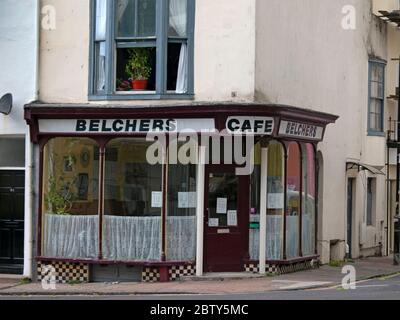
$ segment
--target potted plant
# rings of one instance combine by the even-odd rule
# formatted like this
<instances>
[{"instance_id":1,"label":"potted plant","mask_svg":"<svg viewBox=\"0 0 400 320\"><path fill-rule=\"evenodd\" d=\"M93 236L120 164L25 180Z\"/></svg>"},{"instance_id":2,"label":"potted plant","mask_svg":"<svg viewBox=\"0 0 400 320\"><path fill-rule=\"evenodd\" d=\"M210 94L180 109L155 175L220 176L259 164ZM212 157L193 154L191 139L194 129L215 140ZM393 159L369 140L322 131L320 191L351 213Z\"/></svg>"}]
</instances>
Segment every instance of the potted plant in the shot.
<instances>
[{"instance_id":1,"label":"potted plant","mask_svg":"<svg viewBox=\"0 0 400 320\"><path fill-rule=\"evenodd\" d=\"M150 65L150 53L149 48L135 48L128 50L129 58L127 62L125 72L130 76L132 88L135 90L143 90L147 89L148 79L151 73L152 69Z\"/></svg>"}]
</instances>

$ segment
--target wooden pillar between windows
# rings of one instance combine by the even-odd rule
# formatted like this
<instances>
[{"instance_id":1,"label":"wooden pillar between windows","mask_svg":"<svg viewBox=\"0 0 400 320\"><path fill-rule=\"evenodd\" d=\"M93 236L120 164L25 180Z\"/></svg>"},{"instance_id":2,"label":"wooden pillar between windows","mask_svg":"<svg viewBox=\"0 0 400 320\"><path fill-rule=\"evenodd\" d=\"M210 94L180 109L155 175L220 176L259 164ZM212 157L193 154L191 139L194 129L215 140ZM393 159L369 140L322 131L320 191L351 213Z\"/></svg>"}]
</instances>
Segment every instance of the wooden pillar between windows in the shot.
<instances>
[{"instance_id":1,"label":"wooden pillar between windows","mask_svg":"<svg viewBox=\"0 0 400 320\"><path fill-rule=\"evenodd\" d=\"M260 236L259 245L259 273L263 275L266 273L266 245L267 223L267 189L268 167L268 145L261 146L261 171L260 194L260 221L259 238Z\"/></svg>"},{"instance_id":2,"label":"wooden pillar between windows","mask_svg":"<svg viewBox=\"0 0 400 320\"><path fill-rule=\"evenodd\" d=\"M197 231L196 235L197 239L196 252L196 276L203 276L203 260L204 230L204 200L205 178L205 168L206 150L206 146L199 146L199 150L197 170L197 207L196 211L197 223Z\"/></svg>"}]
</instances>

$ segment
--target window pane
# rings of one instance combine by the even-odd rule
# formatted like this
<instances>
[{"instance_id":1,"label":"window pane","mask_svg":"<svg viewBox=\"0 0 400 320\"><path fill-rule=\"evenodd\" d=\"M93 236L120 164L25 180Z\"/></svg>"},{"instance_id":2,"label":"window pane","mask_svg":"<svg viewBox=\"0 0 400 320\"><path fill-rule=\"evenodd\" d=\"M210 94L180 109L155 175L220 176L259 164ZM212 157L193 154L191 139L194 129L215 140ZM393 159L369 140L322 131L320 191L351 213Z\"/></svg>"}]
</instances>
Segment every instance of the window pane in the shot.
<instances>
[{"instance_id":1,"label":"window pane","mask_svg":"<svg viewBox=\"0 0 400 320\"><path fill-rule=\"evenodd\" d=\"M380 64L375 63L371 65L371 79L372 81L383 82L384 80L384 66Z\"/></svg>"},{"instance_id":2,"label":"window pane","mask_svg":"<svg viewBox=\"0 0 400 320\"><path fill-rule=\"evenodd\" d=\"M97 92L106 90L105 89L105 75L106 57L105 42L103 41L104 42L99 42L95 44L95 69L94 73L95 81L95 89Z\"/></svg>"},{"instance_id":3,"label":"window pane","mask_svg":"<svg viewBox=\"0 0 400 320\"><path fill-rule=\"evenodd\" d=\"M303 184L302 215L302 252L304 256L308 256L314 254L315 250L315 182L315 166L314 149L311 144L302 144L303 160Z\"/></svg>"},{"instance_id":4,"label":"window pane","mask_svg":"<svg viewBox=\"0 0 400 320\"><path fill-rule=\"evenodd\" d=\"M227 214L223 214L217 211L217 202L221 199L226 199L227 204L226 206L227 210L237 210L238 198L238 190L239 180L238 176L234 173L209 173L208 198L208 215L209 225L213 218L214 219L218 220L218 227L228 227Z\"/></svg>"},{"instance_id":5,"label":"window pane","mask_svg":"<svg viewBox=\"0 0 400 320\"><path fill-rule=\"evenodd\" d=\"M168 46L167 85L167 90L171 90L177 93L187 93L187 86L188 78L187 74L188 64L188 60L187 43L169 43Z\"/></svg>"},{"instance_id":6,"label":"window pane","mask_svg":"<svg viewBox=\"0 0 400 320\"><path fill-rule=\"evenodd\" d=\"M117 33L119 37L142 37L155 36L156 20L156 0L117 0L116 14L117 28Z\"/></svg>"},{"instance_id":7,"label":"window pane","mask_svg":"<svg viewBox=\"0 0 400 320\"><path fill-rule=\"evenodd\" d=\"M259 260L259 232L260 210L260 190L261 168L261 148L260 143L256 143L254 151L254 168L253 172L251 176L250 203L251 207L250 212L249 239L249 250L250 260Z\"/></svg>"},{"instance_id":8,"label":"window pane","mask_svg":"<svg viewBox=\"0 0 400 320\"><path fill-rule=\"evenodd\" d=\"M148 91L155 91L156 87L156 47L149 47L147 48L141 48L117 49L116 89L119 93L128 92L128 93L137 92L142 93Z\"/></svg>"},{"instance_id":9,"label":"window pane","mask_svg":"<svg viewBox=\"0 0 400 320\"><path fill-rule=\"evenodd\" d=\"M96 143L90 139L82 138L56 138L49 141L44 149L43 176L43 221L44 225L43 240L43 254L48 257L77 258L98 258L98 163L94 157Z\"/></svg>"},{"instance_id":10,"label":"window pane","mask_svg":"<svg viewBox=\"0 0 400 320\"><path fill-rule=\"evenodd\" d=\"M96 3L96 21L95 26L96 24L95 31L95 41L105 41L106 39L106 31L107 11L107 0L97 0Z\"/></svg>"},{"instance_id":11,"label":"window pane","mask_svg":"<svg viewBox=\"0 0 400 320\"><path fill-rule=\"evenodd\" d=\"M266 249L267 251L266 256L268 260L278 260L283 258L282 254L283 250L283 226L284 204L284 152L283 147L279 142L273 141L268 145L268 167L267 190L268 193L267 198L267 242Z\"/></svg>"},{"instance_id":12,"label":"window pane","mask_svg":"<svg viewBox=\"0 0 400 320\"><path fill-rule=\"evenodd\" d=\"M187 33L187 0L170 0L169 17L169 28L168 35L171 36L186 37Z\"/></svg>"},{"instance_id":13,"label":"window pane","mask_svg":"<svg viewBox=\"0 0 400 320\"><path fill-rule=\"evenodd\" d=\"M371 99L370 102L370 115L369 113L370 121L370 129L378 131L380 131L383 129L382 126L382 101L377 99Z\"/></svg>"},{"instance_id":14,"label":"window pane","mask_svg":"<svg viewBox=\"0 0 400 320\"><path fill-rule=\"evenodd\" d=\"M172 261L182 261L195 260L196 254L196 209L197 205L196 182L196 165L169 164L168 167L168 185L167 198L168 204L167 215L167 260Z\"/></svg>"},{"instance_id":15,"label":"window pane","mask_svg":"<svg viewBox=\"0 0 400 320\"><path fill-rule=\"evenodd\" d=\"M25 167L25 138L0 138L0 148L1 152L0 161L0 167Z\"/></svg>"},{"instance_id":16,"label":"window pane","mask_svg":"<svg viewBox=\"0 0 400 320\"><path fill-rule=\"evenodd\" d=\"M106 149L104 206L105 210L103 238L103 251L105 259L118 260L159 260L161 244L162 168L161 164L151 166L146 159L146 151L151 142L146 142L144 138L130 139L116 139L109 143Z\"/></svg>"},{"instance_id":17,"label":"window pane","mask_svg":"<svg viewBox=\"0 0 400 320\"><path fill-rule=\"evenodd\" d=\"M287 206L286 219L287 223L286 232L286 252L288 258L293 258L298 256L299 252L299 224L300 202L300 152L298 144L293 142L288 145L287 175Z\"/></svg>"}]
</instances>

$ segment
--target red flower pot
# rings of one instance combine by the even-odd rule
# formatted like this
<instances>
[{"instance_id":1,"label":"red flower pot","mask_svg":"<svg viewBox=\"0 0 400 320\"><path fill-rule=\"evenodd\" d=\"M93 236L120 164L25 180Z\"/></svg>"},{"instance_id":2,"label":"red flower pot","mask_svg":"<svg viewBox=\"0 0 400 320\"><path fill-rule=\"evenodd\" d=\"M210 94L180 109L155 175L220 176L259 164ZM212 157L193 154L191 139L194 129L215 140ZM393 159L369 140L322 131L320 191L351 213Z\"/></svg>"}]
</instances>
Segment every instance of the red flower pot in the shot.
<instances>
[{"instance_id":1,"label":"red flower pot","mask_svg":"<svg viewBox=\"0 0 400 320\"><path fill-rule=\"evenodd\" d=\"M135 90L145 90L147 89L148 81L149 80L133 80L131 84L132 84L132 88Z\"/></svg>"}]
</instances>

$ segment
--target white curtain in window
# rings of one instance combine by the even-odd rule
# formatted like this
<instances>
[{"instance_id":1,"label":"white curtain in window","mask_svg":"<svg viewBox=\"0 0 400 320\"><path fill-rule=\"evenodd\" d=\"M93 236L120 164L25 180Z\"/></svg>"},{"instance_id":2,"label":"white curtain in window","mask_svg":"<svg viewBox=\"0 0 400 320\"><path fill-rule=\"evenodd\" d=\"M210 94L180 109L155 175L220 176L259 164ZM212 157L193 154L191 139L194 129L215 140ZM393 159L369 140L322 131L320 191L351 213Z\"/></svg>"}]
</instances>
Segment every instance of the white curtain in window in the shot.
<instances>
[{"instance_id":1,"label":"white curtain in window","mask_svg":"<svg viewBox=\"0 0 400 320\"><path fill-rule=\"evenodd\" d=\"M106 35L107 6L107 0L96 0L96 20L95 41L99 42L99 54L96 68L98 69L96 73L97 77L96 81L97 85L97 90L101 91L105 89L105 63L106 49L105 45Z\"/></svg>"},{"instance_id":2,"label":"white curtain in window","mask_svg":"<svg viewBox=\"0 0 400 320\"><path fill-rule=\"evenodd\" d=\"M186 261L195 260L196 256L196 216L171 216L167 218L167 259L170 261Z\"/></svg>"},{"instance_id":3,"label":"white curtain in window","mask_svg":"<svg viewBox=\"0 0 400 320\"><path fill-rule=\"evenodd\" d=\"M184 37L186 36L187 10L187 0L170 0L169 24L176 32L178 36ZM187 92L187 87L188 77L187 73L188 67L188 53L187 44L183 43L181 47L180 58L179 60L178 71L176 90L176 93L183 93Z\"/></svg>"},{"instance_id":4,"label":"white curtain in window","mask_svg":"<svg viewBox=\"0 0 400 320\"><path fill-rule=\"evenodd\" d=\"M107 0L97 0L96 3L96 25L95 40L98 41L105 41L106 39L106 22L107 4Z\"/></svg>"},{"instance_id":5,"label":"white curtain in window","mask_svg":"<svg viewBox=\"0 0 400 320\"><path fill-rule=\"evenodd\" d=\"M286 239L287 239L286 248L287 258L293 258L298 257L299 241L299 216L287 216L286 218L287 222Z\"/></svg>"},{"instance_id":6,"label":"white curtain in window","mask_svg":"<svg viewBox=\"0 0 400 320\"><path fill-rule=\"evenodd\" d=\"M160 260L161 256L161 217L131 217L107 216L104 217L103 251L105 259L125 261L129 260L140 261Z\"/></svg>"},{"instance_id":7,"label":"white curtain in window","mask_svg":"<svg viewBox=\"0 0 400 320\"><path fill-rule=\"evenodd\" d=\"M97 258L98 254L98 216L61 215L49 214L45 214L44 243L44 256L49 257L70 258L74 259Z\"/></svg>"},{"instance_id":8,"label":"white curtain in window","mask_svg":"<svg viewBox=\"0 0 400 320\"><path fill-rule=\"evenodd\" d=\"M276 215L267 215L267 231L266 235L267 239L266 246L266 260L281 260L282 228L282 216ZM259 260L259 253L260 235L258 229L249 229L249 254L251 260Z\"/></svg>"}]
</instances>

